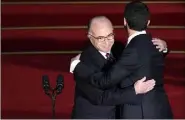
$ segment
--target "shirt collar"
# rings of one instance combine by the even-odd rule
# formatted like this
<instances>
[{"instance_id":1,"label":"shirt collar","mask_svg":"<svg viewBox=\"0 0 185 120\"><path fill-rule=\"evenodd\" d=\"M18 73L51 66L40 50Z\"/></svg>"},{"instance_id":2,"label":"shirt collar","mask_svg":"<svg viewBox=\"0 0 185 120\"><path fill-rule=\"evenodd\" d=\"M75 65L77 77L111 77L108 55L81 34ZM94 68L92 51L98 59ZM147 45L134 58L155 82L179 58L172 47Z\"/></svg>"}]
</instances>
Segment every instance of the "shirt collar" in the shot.
<instances>
[{"instance_id":1,"label":"shirt collar","mask_svg":"<svg viewBox=\"0 0 185 120\"><path fill-rule=\"evenodd\" d=\"M141 31L137 32L128 37L127 44L128 45L132 39L138 35L142 34L146 34L146 31Z\"/></svg>"},{"instance_id":2,"label":"shirt collar","mask_svg":"<svg viewBox=\"0 0 185 120\"><path fill-rule=\"evenodd\" d=\"M106 53L101 51L99 51L104 58L107 59L106 54L109 53L110 53L110 51Z\"/></svg>"}]
</instances>

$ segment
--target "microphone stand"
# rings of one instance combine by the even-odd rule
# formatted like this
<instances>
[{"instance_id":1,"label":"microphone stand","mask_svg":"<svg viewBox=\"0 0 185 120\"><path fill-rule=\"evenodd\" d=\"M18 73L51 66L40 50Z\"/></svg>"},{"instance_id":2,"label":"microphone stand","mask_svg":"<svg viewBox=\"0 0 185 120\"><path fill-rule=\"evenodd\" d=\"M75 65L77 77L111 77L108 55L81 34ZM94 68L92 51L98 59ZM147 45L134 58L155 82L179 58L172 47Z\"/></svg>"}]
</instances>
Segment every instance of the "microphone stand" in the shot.
<instances>
[{"instance_id":1,"label":"microphone stand","mask_svg":"<svg viewBox=\"0 0 185 120\"><path fill-rule=\"evenodd\" d=\"M52 119L55 119L55 106L56 96L59 94L56 93L56 89L52 89L51 92L52 93L45 93L51 98L52 102Z\"/></svg>"},{"instance_id":2,"label":"microphone stand","mask_svg":"<svg viewBox=\"0 0 185 120\"><path fill-rule=\"evenodd\" d=\"M54 90L53 88L51 97L52 101L52 118L55 119L55 103L57 94L55 92L55 88Z\"/></svg>"},{"instance_id":3,"label":"microphone stand","mask_svg":"<svg viewBox=\"0 0 185 120\"><path fill-rule=\"evenodd\" d=\"M58 81L62 83L59 83L57 82L56 88L52 88L50 87L48 78L47 77L44 81L43 79L44 83L43 81L43 87L46 95L47 95L51 98L52 102L52 118L55 119L55 106L56 96L61 93L62 90L64 86L63 85L63 77L62 79L60 75L58 78L60 77L60 79L56 79L61 81Z\"/></svg>"}]
</instances>

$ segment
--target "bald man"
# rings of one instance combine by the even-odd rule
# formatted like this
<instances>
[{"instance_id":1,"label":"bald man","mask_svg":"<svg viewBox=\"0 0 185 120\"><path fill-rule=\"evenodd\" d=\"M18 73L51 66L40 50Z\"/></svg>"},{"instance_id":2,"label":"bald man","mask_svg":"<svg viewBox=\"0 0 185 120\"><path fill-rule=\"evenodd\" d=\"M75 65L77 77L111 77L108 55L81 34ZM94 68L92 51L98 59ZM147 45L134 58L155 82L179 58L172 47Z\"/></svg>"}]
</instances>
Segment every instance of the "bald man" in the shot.
<instances>
[{"instance_id":1,"label":"bald man","mask_svg":"<svg viewBox=\"0 0 185 120\"><path fill-rule=\"evenodd\" d=\"M78 62L83 62L89 69L84 71L84 69L82 68L74 71L74 76L76 83L75 94L74 105L73 109L72 118L77 119L114 119L115 117L116 105L125 103L130 104L140 104L141 100L140 95L149 91L153 89L155 82L154 80L149 80L145 82L146 78L141 79L134 83L129 77L121 82L126 86L121 88L120 89L119 84L109 89L100 89L93 86L87 82L89 77L98 71L102 70L106 72L119 57L117 53L121 54L122 50L118 50L118 48L114 42L114 36L112 22L111 24L110 20L103 16L99 16L94 18L90 21L88 35L87 35L89 39L91 44L87 48L87 49L82 52L80 57L80 61L76 61L72 63L71 67L72 73L73 66L77 66ZM96 102L103 102L105 106L100 105ZM117 47L112 47L113 45Z\"/></svg>"}]
</instances>

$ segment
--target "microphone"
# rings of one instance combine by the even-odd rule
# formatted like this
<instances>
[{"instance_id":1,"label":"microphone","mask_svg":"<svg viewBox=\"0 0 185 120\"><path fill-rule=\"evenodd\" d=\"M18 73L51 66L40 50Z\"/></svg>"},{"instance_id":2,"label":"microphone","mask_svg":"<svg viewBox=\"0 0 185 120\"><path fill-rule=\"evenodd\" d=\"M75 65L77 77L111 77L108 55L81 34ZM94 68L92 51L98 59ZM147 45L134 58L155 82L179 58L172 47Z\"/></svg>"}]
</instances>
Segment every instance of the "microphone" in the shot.
<instances>
[{"instance_id":1,"label":"microphone","mask_svg":"<svg viewBox=\"0 0 185 120\"><path fill-rule=\"evenodd\" d=\"M57 95L61 93L63 88L64 88L64 77L60 74L59 74L56 81L56 91Z\"/></svg>"},{"instance_id":2,"label":"microphone","mask_svg":"<svg viewBox=\"0 0 185 120\"><path fill-rule=\"evenodd\" d=\"M48 76L47 75L43 75L42 78L42 82L43 88L45 92L45 94L50 95L49 92L51 90Z\"/></svg>"}]
</instances>

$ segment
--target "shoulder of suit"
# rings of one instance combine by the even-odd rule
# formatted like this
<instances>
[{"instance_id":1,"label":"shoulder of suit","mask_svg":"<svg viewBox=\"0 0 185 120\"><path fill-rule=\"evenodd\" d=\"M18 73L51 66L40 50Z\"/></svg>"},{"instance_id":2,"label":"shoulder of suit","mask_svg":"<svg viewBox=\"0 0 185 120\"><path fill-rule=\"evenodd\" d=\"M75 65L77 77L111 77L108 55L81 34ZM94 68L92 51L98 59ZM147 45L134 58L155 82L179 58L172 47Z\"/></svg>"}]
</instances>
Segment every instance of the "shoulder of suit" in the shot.
<instances>
[{"instance_id":1,"label":"shoulder of suit","mask_svg":"<svg viewBox=\"0 0 185 120\"><path fill-rule=\"evenodd\" d=\"M90 57L94 55L92 54L94 54L96 49L94 48L92 47L94 46L89 45L91 46L89 46L84 50L82 51L80 59L83 61L86 61L92 58Z\"/></svg>"},{"instance_id":2,"label":"shoulder of suit","mask_svg":"<svg viewBox=\"0 0 185 120\"><path fill-rule=\"evenodd\" d=\"M151 39L152 41L152 39L151 35L146 34L142 34L140 35L139 35L135 37L132 39L132 43L138 44L139 45L143 45L141 46L145 45L148 45L152 43Z\"/></svg>"}]
</instances>

